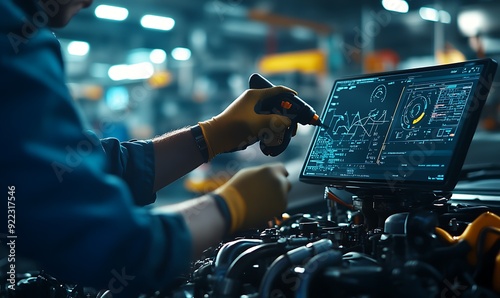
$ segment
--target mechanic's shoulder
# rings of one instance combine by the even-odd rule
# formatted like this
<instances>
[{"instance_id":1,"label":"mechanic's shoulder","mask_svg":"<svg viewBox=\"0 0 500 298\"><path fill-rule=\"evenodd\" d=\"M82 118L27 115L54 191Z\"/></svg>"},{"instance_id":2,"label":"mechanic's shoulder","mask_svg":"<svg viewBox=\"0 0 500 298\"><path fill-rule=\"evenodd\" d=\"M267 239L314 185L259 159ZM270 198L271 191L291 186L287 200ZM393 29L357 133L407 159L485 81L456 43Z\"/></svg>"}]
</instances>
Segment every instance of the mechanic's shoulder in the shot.
<instances>
[{"instance_id":1,"label":"mechanic's shoulder","mask_svg":"<svg viewBox=\"0 0 500 298\"><path fill-rule=\"evenodd\" d=\"M46 26L50 17L45 12L20 6L16 4L11 0L5 1L0 1L0 15L3 15L0 19L0 52L3 56L17 54L24 50L28 51L34 48L39 48L41 42L54 48L59 47L59 42L50 29Z\"/></svg>"}]
</instances>

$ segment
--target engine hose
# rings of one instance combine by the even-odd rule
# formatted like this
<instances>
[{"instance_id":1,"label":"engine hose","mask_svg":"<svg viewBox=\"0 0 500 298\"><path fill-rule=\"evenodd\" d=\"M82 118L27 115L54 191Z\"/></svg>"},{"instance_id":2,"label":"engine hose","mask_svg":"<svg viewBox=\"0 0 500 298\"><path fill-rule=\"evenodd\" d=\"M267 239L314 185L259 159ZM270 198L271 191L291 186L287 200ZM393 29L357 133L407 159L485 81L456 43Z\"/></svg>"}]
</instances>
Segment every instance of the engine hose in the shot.
<instances>
[{"instance_id":1,"label":"engine hose","mask_svg":"<svg viewBox=\"0 0 500 298\"><path fill-rule=\"evenodd\" d=\"M274 243L265 243L249 248L239 255L231 264L226 272L225 277L218 282L216 286L215 293L218 297L235 297L240 288L241 283L239 282L243 273L251 266L256 263L259 259L263 259L271 257L274 258L286 252L288 248L285 242L276 242Z\"/></svg>"},{"instance_id":2,"label":"engine hose","mask_svg":"<svg viewBox=\"0 0 500 298\"><path fill-rule=\"evenodd\" d=\"M216 280L223 280L226 274L229 267L232 263L241 253L250 248L262 244L263 241L259 239L240 239L227 243L223 245L217 254L215 259L213 268L214 270L213 274Z\"/></svg>"},{"instance_id":3,"label":"engine hose","mask_svg":"<svg viewBox=\"0 0 500 298\"><path fill-rule=\"evenodd\" d=\"M318 281L322 284L321 290L325 297L333 296L337 297L388 297L386 285L391 285L391 275L386 272L381 266L377 265L353 265L348 266L327 266L318 277Z\"/></svg>"},{"instance_id":4,"label":"engine hose","mask_svg":"<svg viewBox=\"0 0 500 298\"><path fill-rule=\"evenodd\" d=\"M275 260L268 269L265 274L262 280L259 291L260 294L259 298L269 298L271 290L272 290L272 286L277 276L291 266L292 266L292 262L290 260L286 255L282 255Z\"/></svg>"},{"instance_id":5,"label":"engine hose","mask_svg":"<svg viewBox=\"0 0 500 298\"><path fill-rule=\"evenodd\" d=\"M317 273L328 266L334 266L342 263L342 254L338 251L333 250L329 250L316 255L309 260L304 266L304 272L301 276L301 280L297 289L295 298L304 298L308 296L309 287L312 279L315 275Z\"/></svg>"},{"instance_id":6,"label":"engine hose","mask_svg":"<svg viewBox=\"0 0 500 298\"><path fill-rule=\"evenodd\" d=\"M224 244L220 249L216 256L214 261L214 265L216 268L221 267L226 267L230 265L234 260L238 256L244 251L249 248L257 245L262 244L263 241L259 239L240 239Z\"/></svg>"},{"instance_id":7,"label":"engine hose","mask_svg":"<svg viewBox=\"0 0 500 298\"><path fill-rule=\"evenodd\" d=\"M269 298L272 288L277 276L288 268L294 265L298 265L304 262L308 258L310 258L315 255L331 249L334 244L328 239L322 239L294 249L279 257L270 265L263 278L259 289L260 297L263 298Z\"/></svg>"},{"instance_id":8,"label":"engine hose","mask_svg":"<svg viewBox=\"0 0 500 298\"><path fill-rule=\"evenodd\" d=\"M236 258L230 266L225 277L230 278L239 278L248 267L256 263L257 260L271 257L279 255L285 253L287 250L286 245L279 243L267 243L254 247L250 248L243 252L240 256Z\"/></svg>"}]
</instances>

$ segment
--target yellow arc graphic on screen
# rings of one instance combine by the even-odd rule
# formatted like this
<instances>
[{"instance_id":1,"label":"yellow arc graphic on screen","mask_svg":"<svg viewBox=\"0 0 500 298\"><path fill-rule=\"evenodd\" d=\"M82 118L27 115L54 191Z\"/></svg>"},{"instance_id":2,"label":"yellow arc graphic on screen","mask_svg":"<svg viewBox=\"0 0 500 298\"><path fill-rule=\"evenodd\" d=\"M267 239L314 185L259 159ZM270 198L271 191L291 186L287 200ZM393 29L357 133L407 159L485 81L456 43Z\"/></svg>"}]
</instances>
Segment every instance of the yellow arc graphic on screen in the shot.
<instances>
[{"instance_id":1,"label":"yellow arc graphic on screen","mask_svg":"<svg viewBox=\"0 0 500 298\"><path fill-rule=\"evenodd\" d=\"M425 113L422 113L419 117L413 120L412 124L416 124L417 123L423 119L425 115Z\"/></svg>"}]
</instances>

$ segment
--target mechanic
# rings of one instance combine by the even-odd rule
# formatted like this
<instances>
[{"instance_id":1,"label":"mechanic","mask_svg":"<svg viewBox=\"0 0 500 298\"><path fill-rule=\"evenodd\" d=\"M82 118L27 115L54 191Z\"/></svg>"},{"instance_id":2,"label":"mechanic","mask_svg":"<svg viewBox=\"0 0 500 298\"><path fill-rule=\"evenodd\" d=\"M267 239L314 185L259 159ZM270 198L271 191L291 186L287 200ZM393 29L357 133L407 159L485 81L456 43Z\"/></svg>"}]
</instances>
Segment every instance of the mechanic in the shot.
<instances>
[{"instance_id":1,"label":"mechanic","mask_svg":"<svg viewBox=\"0 0 500 298\"><path fill-rule=\"evenodd\" d=\"M280 93L294 91L285 87L278 87L246 91L221 113L209 120L148 140L121 142L112 138L99 140L81 119L66 86L59 42L49 28L64 27L80 9L91 6L92 0L2 0L0 4L0 66L2 79L0 83L1 101L0 115L4 144L1 156L1 184L15 187L15 229L8 232L16 235L16 256L24 256L34 261L48 273L63 281L110 290L112 294L146 292L165 288L206 248L219 242L226 235L243 229L264 226L268 220L284 211L290 186L284 166L278 163L241 170L225 184L211 193L178 204L154 208L142 207L155 201L155 192L221 153L242 149L258 140L259 132L266 130L282 131L292 124L288 118L275 115L257 115L253 108L258 100ZM2 204L2 213L7 215L6 204ZM3 221L2 230L8 225Z\"/></svg>"}]
</instances>

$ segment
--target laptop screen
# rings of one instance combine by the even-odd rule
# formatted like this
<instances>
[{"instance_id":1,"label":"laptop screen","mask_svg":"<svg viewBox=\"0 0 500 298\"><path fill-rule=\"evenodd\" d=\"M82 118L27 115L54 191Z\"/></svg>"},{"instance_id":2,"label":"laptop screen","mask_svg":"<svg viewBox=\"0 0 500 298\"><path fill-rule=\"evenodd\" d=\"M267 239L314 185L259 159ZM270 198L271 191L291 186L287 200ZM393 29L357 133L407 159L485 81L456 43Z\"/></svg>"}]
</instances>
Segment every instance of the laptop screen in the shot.
<instances>
[{"instance_id":1,"label":"laptop screen","mask_svg":"<svg viewBox=\"0 0 500 298\"><path fill-rule=\"evenodd\" d=\"M300 177L301 181L343 187L367 187L409 189L417 187L430 190L446 190L454 187L469 145L478 122L480 112L486 98L496 70L496 62L490 59L483 59L461 63L392 72L337 80L334 84L321 116L321 121L330 128L317 128L309 149Z\"/></svg>"}]
</instances>

